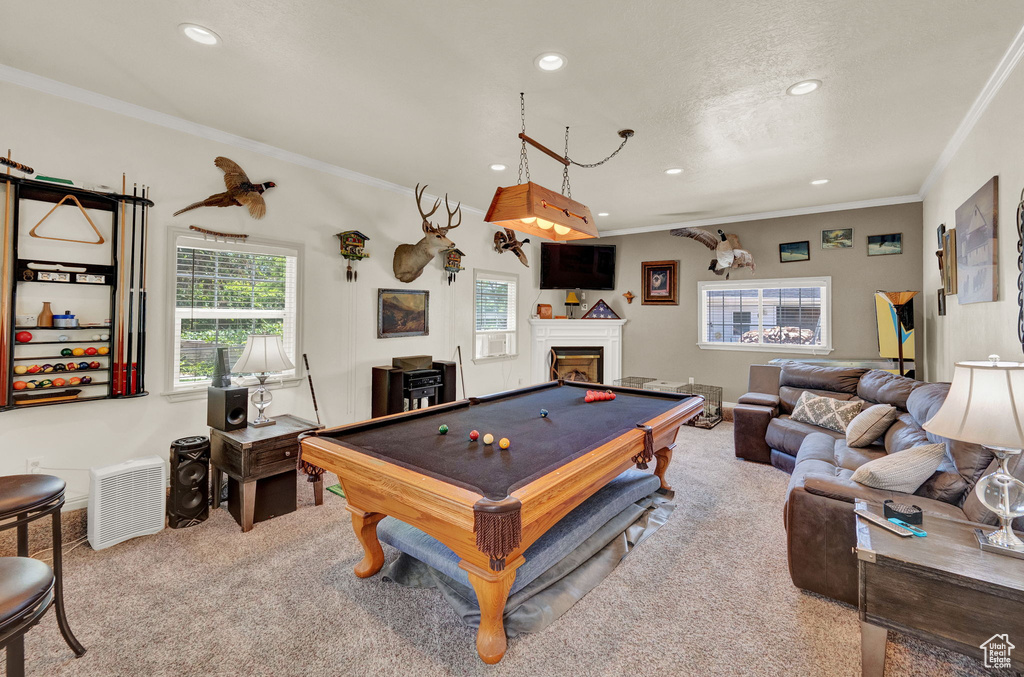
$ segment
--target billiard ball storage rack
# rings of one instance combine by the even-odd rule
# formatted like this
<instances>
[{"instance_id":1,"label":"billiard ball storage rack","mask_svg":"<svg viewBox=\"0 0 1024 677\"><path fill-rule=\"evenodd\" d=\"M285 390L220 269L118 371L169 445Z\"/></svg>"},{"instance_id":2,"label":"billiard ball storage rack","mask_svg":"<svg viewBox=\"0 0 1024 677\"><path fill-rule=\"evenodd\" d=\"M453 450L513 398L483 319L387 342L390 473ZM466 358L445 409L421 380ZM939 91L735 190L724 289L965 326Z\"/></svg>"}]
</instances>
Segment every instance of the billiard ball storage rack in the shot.
<instances>
[{"instance_id":1,"label":"billiard ball storage rack","mask_svg":"<svg viewBox=\"0 0 1024 677\"><path fill-rule=\"evenodd\" d=\"M2 247L0 291L0 411L54 404L145 396L146 316L146 287L148 210L154 203L148 198L148 189L135 187L130 195L123 184L122 194L101 192L2 174L3 193ZM75 326L16 326L15 317L19 294L33 299L40 294L30 288L42 284L59 291L71 287L104 289L106 298L90 300L93 308L102 305L110 323ZM52 212L59 214L78 208L98 234L99 243L34 234ZM23 230L33 237L81 244L60 246L60 252L81 251L82 244L103 246L104 250L98 257L109 259L98 264L96 254L82 256L93 262L41 260L38 242L23 255ZM80 374L96 381L16 391L14 383L34 379L69 379ZM51 203L53 208L30 232L22 208L24 201ZM86 210L110 213L109 238L100 234ZM61 371L15 374L15 366L53 362ZM98 348L94 354L65 355L40 348L59 345L69 348ZM68 369L65 363L97 363L98 367ZM17 333L27 331L33 335L28 342L17 342ZM86 332L106 334L106 339L91 339ZM71 307L74 302L58 299L55 305Z\"/></svg>"}]
</instances>

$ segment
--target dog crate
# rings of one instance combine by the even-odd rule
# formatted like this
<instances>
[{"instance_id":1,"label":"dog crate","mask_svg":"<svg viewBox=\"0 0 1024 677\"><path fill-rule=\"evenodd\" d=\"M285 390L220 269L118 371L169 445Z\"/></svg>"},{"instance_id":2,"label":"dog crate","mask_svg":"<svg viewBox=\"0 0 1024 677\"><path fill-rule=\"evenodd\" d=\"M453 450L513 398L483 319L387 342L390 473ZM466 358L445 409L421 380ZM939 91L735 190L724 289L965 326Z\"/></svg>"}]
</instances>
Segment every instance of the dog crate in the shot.
<instances>
[{"instance_id":1,"label":"dog crate","mask_svg":"<svg viewBox=\"0 0 1024 677\"><path fill-rule=\"evenodd\" d=\"M715 427L723 419L722 410L723 388L716 386L666 381L653 378L631 376L615 380L615 385L658 391L702 396L705 402L703 411L700 415L689 421L687 425L708 429Z\"/></svg>"}]
</instances>

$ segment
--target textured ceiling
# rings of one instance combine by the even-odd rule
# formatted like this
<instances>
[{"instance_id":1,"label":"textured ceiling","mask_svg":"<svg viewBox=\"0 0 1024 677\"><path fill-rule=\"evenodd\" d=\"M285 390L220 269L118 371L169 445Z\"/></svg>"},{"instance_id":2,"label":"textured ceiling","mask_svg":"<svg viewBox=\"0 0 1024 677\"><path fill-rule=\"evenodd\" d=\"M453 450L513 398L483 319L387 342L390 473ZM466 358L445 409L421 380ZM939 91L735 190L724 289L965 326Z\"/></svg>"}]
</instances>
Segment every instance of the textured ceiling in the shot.
<instances>
[{"instance_id":1,"label":"textured ceiling","mask_svg":"<svg viewBox=\"0 0 1024 677\"><path fill-rule=\"evenodd\" d=\"M472 206L486 208L496 186L516 183L520 90L527 93L527 134L560 151L565 125L572 126L570 156L586 163L602 158L617 146L619 128L634 128L638 134L615 159L600 168L571 170L573 197L610 216L597 222L605 230L914 194L1024 22L1024 4L1016 0L785 0L768 3L733 0L540 1L418 0L395 1L253 0L137 2L124 0L4 3L0 63L233 133L406 186L424 182ZM560 164L532 150L532 179L556 190L561 187ZM208 26L223 37L223 45L207 49L185 39L175 28L184 21ZM533 64L535 56L550 49L568 56L563 71L543 74ZM820 91L801 97L785 96L787 86L809 77L824 81ZM503 174L487 169L495 161L510 166ZM814 188L810 179L829 177L832 183ZM683 175L666 176L664 168L684 167Z\"/></svg>"}]
</instances>

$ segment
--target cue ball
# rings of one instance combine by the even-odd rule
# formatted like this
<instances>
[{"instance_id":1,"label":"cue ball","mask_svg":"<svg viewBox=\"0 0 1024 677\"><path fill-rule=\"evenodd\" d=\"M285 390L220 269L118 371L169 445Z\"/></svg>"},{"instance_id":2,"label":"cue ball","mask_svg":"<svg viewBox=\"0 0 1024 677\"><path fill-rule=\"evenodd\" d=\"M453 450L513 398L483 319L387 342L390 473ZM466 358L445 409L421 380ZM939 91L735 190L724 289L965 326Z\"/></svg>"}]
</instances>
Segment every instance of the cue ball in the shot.
<instances>
[{"instance_id":1,"label":"cue ball","mask_svg":"<svg viewBox=\"0 0 1024 677\"><path fill-rule=\"evenodd\" d=\"M109 340L110 336L109 334L102 334L100 339L104 341Z\"/></svg>"},{"instance_id":2,"label":"cue ball","mask_svg":"<svg viewBox=\"0 0 1024 677\"><path fill-rule=\"evenodd\" d=\"M502 438L499 442L499 447L504 450L509 448L510 444L510 442L508 438Z\"/></svg>"},{"instance_id":3,"label":"cue ball","mask_svg":"<svg viewBox=\"0 0 1024 677\"><path fill-rule=\"evenodd\" d=\"M483 436L483 440L485 445L489 445L493 443L494 439L493 435L490 433L488 433Z\"/></svg>"},{"instance_id":4,"label":"cue ball","mask_svg":"<svg viewBox=\"0 0 1024 677\"><path fill-rule=\"evenodd\" d=\"M93 334L92 336L92 340L97 341L102 340L102 336L99 334Z\"/></svg>"},{"instance_id":5,"label":"cue ball","mask_svg":"<svg viewBox=\"0 0 1024 677\"><path fill-rule=\"evenodd\" d=\"M549 414L548 410L544 409L540 409L540 416L543 418L547 418Z\"/></svg>"},{"instance_id":6,"label":"cue ball","mask_svg":"<svg viewBox=\"0 0 1024 677\"><path fill-rule=\"evenodd\" d=\"M445 424L443 424L439 426L438 430L439 434L444 435L448 433L449 431L449 427Z\"/></svg>"},{"instance_id":7,"label":"cue ball","mask_svg":"<svg viewBox=\"0 0 1024 677\"><path fill-rule=\"evenodd\" d=\"M476 430L471 430L469 434L469 437L471 441L477 441L480 435L480 433Z\"/></svg>"},{"instance_id":8,"label":"cue ball","mask_svg":"<svg viewBox=\"0 0 1024 677\"><path fill-rule=\"evenodd\" d=\"M58 341L63 342L65 342L69 340L69 336L61 334L63 335L59 335L58 340Z\"/></svg>"}]
</instances>

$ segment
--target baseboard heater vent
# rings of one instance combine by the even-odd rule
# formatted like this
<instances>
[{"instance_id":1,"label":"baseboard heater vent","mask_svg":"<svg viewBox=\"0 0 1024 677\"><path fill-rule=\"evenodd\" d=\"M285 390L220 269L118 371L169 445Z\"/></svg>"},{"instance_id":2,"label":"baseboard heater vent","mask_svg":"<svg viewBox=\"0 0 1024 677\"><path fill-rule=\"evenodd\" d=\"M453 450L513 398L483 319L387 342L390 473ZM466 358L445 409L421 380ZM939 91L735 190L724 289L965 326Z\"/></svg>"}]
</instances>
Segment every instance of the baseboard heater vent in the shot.
<instances>
[{"instance_id":1,"label":"baseboard heater vent","mask_svg":"<svg viewBox=\"0 0 1024 677\"><path fill-rule=\"evenodd\" d=\"M88 524L87 533L89 543L94 550L103 549L135 537L157 533L164 528L167 479L166 463L163 458L152 456L90 470L90 488L87 517Z\"/></svg>"}]
</instances>

